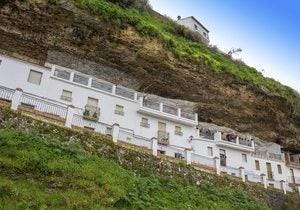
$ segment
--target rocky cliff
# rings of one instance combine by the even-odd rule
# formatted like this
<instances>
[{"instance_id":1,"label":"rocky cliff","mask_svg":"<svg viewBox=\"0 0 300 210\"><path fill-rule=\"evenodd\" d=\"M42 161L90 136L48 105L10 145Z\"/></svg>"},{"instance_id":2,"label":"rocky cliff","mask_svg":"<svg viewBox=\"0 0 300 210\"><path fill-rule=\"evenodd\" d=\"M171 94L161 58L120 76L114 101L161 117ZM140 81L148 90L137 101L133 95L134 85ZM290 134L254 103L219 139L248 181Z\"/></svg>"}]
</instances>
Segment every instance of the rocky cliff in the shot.
<instances>
[{"instance_id":1,"label":"rocky cliff","mask_svg":"<svg viewBox=\"0 0 300 210\"><path fill-rule=\"evenodd\" d=\"M292 147L297 146L300 134L300 118L296 113L293 105L284 98L270 93L263 88L237 81L232 75L224 73L217 73L211 70L208 65L201 61L197 62L178 58L171 52L166 50L164 45L158 38L144 36L131 26L117 27L100 15L91 14L90 11L81 9L71 0L60 1L30 0L19 1L15 0L2 0L0 4L0 52L12 56L20 58L43 65L48 62L74 68L110 81L119 83L137 90L175 99L187 100L195 103L201 121L209 122L235 129L241 132L249 132L265 140L277 142Z\"/></svg>"}]
</instances>

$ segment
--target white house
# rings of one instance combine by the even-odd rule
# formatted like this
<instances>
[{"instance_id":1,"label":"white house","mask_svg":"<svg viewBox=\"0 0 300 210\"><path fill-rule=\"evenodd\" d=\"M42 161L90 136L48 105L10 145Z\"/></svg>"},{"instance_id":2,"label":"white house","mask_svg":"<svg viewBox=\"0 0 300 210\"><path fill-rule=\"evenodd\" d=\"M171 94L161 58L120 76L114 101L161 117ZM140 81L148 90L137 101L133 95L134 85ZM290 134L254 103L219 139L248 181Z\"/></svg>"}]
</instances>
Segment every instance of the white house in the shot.
<instances>
[{"instance_id":1,"label":"white house","mask_svg":"<svg viewBox=\"0 0 300 210\"><path fill-rule=\"evenodd\" d=\"M199 123L197 114L188 112L180 107L174 107L167 104L155 102L145 99L142 94L130 89L107 82L73 70L47 63L43 67L9 57L0 55L0 99L9 101L13 110L21 109L27 111L33 110L48 117L52 117L62 122L68 127L79 127L112 136L113 140L135 145L152 150L153 155L163 155L184 160L188 163L210 168L220 174L224 173L241 178L241 180L261 183L266 187L274 187L280 189L292 191L300 184L300 172L299 155L287 153L285 159L279 145L262 141L249 135L239 133L230 129L225 130L215 125L204 123Z\"/></svg>"},{"instance_id":2,"label":"white house","mask_svg":"<svg viewBox=\"0 0 300 210\"><path fill-rule=\"evenodd\" d=\"M177 23L184 26L192 31L199 33L203 39L203 41L207 44L209 44L210 40L209 39L209 30L202 24L193 16L189 16L191 17L182 18L178 17Z\"/></svg>"}]
</instances>

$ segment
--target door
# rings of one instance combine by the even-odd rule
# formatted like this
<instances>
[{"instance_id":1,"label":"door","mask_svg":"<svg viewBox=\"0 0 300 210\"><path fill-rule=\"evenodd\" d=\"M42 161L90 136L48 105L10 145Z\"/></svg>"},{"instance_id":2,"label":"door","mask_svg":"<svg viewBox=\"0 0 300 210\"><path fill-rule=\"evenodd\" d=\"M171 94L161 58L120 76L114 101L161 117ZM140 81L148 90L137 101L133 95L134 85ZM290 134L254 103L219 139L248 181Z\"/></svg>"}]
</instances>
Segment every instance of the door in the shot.
<instances>
[{"instance_id":1,"label":"door","mask_svg":"<svg viewBox=\"0 0 300 210\"><path fill-rule=\"evenodd\" d=\"M267 172L267 176L269 180L273 180L273 175L272 170L271 163L266 163Z\"/></svg>"},{"instance_id":2,"label":"door","mask_svg":"<svg viewBox=\"0 0 300 210\"><path fill-rule=\"evenodd\" d=\"M223 149L218 150L220 151L220 165L222 166L226 166L226 157L227 159L226 155L226 151Z\"/></svg>"},{"instance_id":3,"label":"door","mask_svg":"<svg viewBox=\"0 0 300 210\"><path fill-rule=\"evenodd\" d=\"M160 122L158 122L158 142L159 144L168 145L169 143L169 137L166 131L166 123Z\"/></svg>"}]
</instances>

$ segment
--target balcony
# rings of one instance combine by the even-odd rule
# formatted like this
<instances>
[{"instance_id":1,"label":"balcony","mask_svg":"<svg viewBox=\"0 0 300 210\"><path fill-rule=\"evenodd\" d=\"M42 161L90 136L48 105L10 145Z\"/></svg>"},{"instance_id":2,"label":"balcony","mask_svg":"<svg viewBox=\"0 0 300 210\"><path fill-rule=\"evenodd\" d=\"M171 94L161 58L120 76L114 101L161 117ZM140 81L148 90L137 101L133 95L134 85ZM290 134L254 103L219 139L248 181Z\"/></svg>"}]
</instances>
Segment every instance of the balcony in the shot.
<instances>
[{"instance_id":1,"label":"balcony","mask_svg":"<svg viewBox=\"0 0 300 210\"><path fill-rule=\"evenodd\" d=\"M83 113L83 118L87 120L94 121L98 121L100 116L100 108L98 107L87 105L86 105L84 110Z\"/></svg>"},{"instance_id":2,"label":"balcony","mask_svg":"<svg viewBox=\"0 0 300 210\"><path fill-rule=\"evenodd\" d=\"M270 153L266 151L262 151L256 150L255 151L252 155L255 157L263 159L271 160L275 161L279 161L282 162L283 160L282 154Z\"/></svg>"},{"instance_id":3,"label":"balcony","mask_svg":"<svg viewBox=\"0 0 300 210\"><path fill-rule=\"evenodd\" d=\"M299 154L295 154L285 153L286 166L287 165L289 167L297 168L300 169L300 159Z\"/></svg>"},{"instance_id":4,"label":"balcony","mask_svg":"<svg viewBox=\"0 0 300 210\"><path fill-rule=\"evenodd\" d=\"M169 145L169 133L164 131L158 131L157 140L158 138L158 144L165 145Z\"/></svg>"},{"instance_id":5,"label":"balcony","mask_svg":"<svg viewBox=\"0 0 300 210\"><path fill-rule=\"evenodd\" d=\"M242 139L241 142L239 136L232 134L223 134L222 136L221 132L216 132L214 135L214 140L215 140L217 145L219 146L231 148L243 151L250 152L254 152L254 142L251 140Z\"/></svg>"},{"instance_id":6,"label":"balcony","mask_svg":"<svg viewBox=\"0 0 300 210\"><path fill-rule=\"evenodd\" d=\"M144 100L141 96L140 100L138 112L142 114L144 114L156 117L174 122L185 125L190 126L196 126L198 123L198 118L197 114L188 112L180 109L181 108L176 108L171 106L160 103Z\"/></svg>"}]
</instances>

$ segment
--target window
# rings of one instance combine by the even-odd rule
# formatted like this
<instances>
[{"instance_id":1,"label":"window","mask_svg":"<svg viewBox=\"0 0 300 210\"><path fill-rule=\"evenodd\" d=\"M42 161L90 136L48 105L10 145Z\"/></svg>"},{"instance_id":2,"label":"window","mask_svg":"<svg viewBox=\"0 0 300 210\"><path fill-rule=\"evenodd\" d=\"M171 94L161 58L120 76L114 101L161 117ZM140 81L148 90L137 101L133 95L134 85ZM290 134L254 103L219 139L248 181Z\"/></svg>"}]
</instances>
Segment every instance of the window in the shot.
<instances>
[{"instance_id":1,"label":"window","mask_svg":"<svg viewBox=\"0 0 300 210\"><path fill-rule=\"evenodd\" d=\"M281 165L277 165L279 175L280 174L282 174L282 169Z\"/></svg>"},{"instance_id":2,"label":"window","mask_svg":"<svg viewBox=\"0 0 300 210\"><path fill-rule=\"evenodd\" d=\"M245 175L245 180L248 181L248 175Z\"/></svg>"},{"instance_id":3,"label":"window","mask_svg":"<svg viewBox=\"0 0 300 210\"><path fill-rule=\"evenodd\" d=\"M242 160L243 162L247 162L247 155L246 154L242 154Z\"/></svg>"},{"instance_id":4,"label":"window","mask_svg":"<svg viewBox=\"0 0 300 210\"><path fill-rule=\"evenodd\" d=\"M120 105L116 105L115 110L115 114L122 115L123 117L124 113L124 107Z\"/></svg>"},{"instance_id":5,"label":"window","mask_svg":"<svg viewBox=\"0 0 300 210\"><path fill-rule=\"evenodd\" d=\"M194 26L195 30L198 30L198 27L195 23Z\"/></svg>"},{"instance_id":6,"label":"window","mask_svg":"<svg viewBox=\"0 0 300 210\"><path fill-rule=\"evenodd\" d=\"M258 160L255 160L255 166L256 170L260 170L260 164Z\"/></svg>"},{"instance_id":7,"label":"window","mask_svg":"<svg viewBox=\"0 0 300 210\"><path fill-rule=\"evenodd\" d=\"M149 128L150 126L148 122L148 119L143 117L141 120L140 125L142 127Z\"/></svg>"},{"instance_id":8,"label":"window","mask_svg":"<svg viewBox=\"0 0 300 210\"><path fill-rule=\"evenodd\" d=\"M182 136L183 135L182 130L183 129L179 126L175 126L175 134L178 135Z\"/></svg>"},{"instance_id":9,"label":"window","mask_svg":"<svg viewBox=\"0 0 300 210\"><path fill-rule=\"evenodd\" d=\"M62 91L61 100L62 100L71 102L72 100L72 92L70 91L64 90Z\"/></svg>"},{"instance_id":10,"label":"window","mask_svg":"<svg viewBox=\"0 0 300 210\"><path fill-rule=\"evenodd\" d=\"M204 37L207 37L207 33L205 32L203 32Z\"/></svg>"},{"instance_id":11,"label":"window","mask_svg":"<svg viewBox=\"0 0 300 210\"><path fill-rule=\"evenodd\" d=\"M213 155L213 148L211 147L207 147L207 152L208 156L212 157Z\"/></svg>"},{"instance_id":12,"label":"window","mask_svg":"<svg viewBox=\"0 0 300 210\"><path fill-rule=\"evenodd\" d=\"M40 85L42 77L42 73L37 71L31 70L30 71L29 76L27 81L30 83L38 85Z\"/></svg>"}]
</instances>

